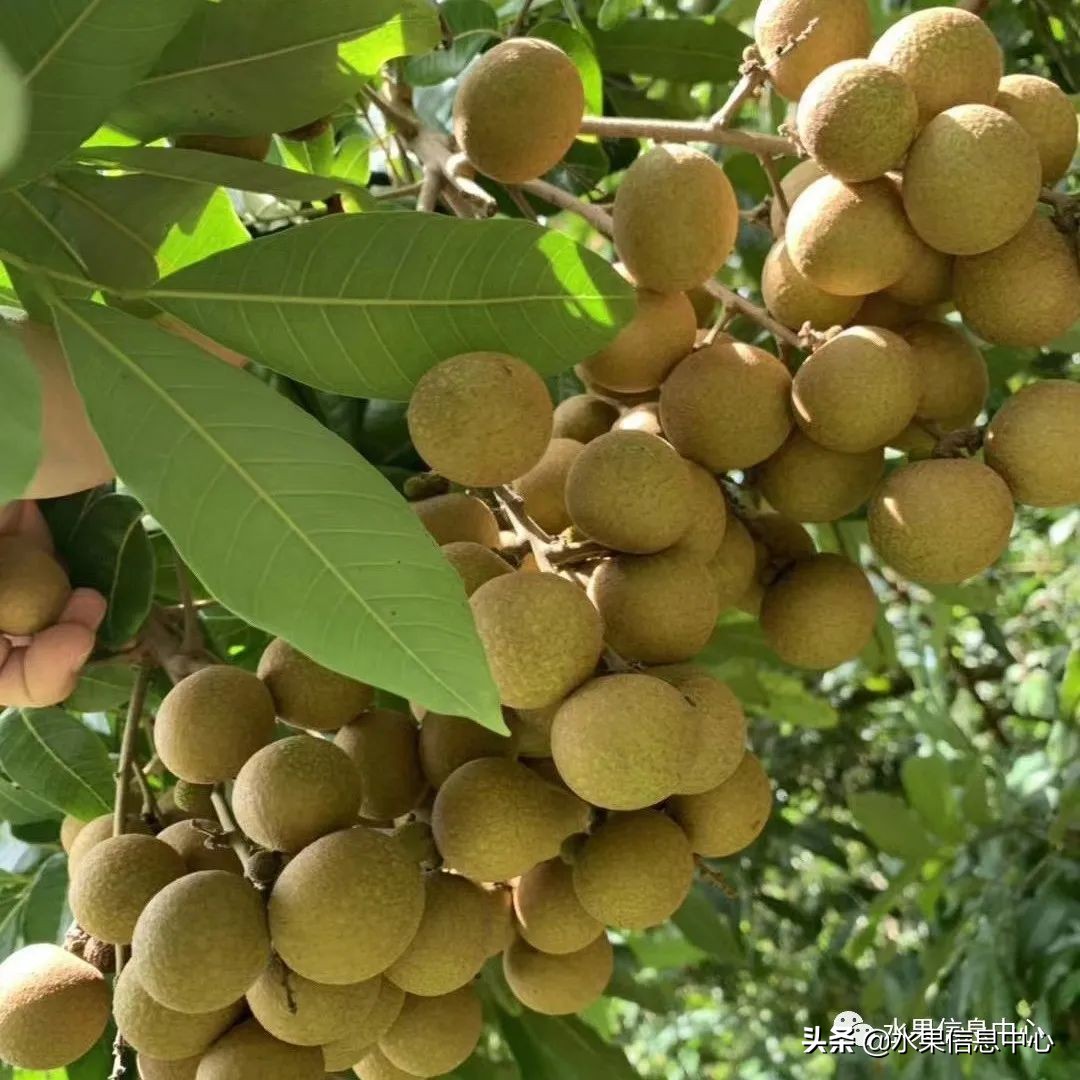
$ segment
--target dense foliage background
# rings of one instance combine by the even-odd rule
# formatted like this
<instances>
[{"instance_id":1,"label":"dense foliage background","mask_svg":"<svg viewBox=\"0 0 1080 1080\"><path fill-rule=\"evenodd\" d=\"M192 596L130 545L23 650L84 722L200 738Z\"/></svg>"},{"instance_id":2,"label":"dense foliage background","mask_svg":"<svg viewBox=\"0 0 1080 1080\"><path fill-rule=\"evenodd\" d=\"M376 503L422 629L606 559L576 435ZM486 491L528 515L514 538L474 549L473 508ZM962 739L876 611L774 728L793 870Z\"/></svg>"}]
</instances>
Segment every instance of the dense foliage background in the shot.
<instances>
[{"instance_id":1,"label":"dense foliage background","mask_svg":"<svg viewBox=\"0 0 1080 1080\"><path fill-rule=\"evenodd\" d=\"M1011 552L991 573L964 586L929 590L902 584L869 560L862 520L814 529L820 546L862 558L886 602L872 652L819 680L780 667L747 616L726 615L707 653L710 668L731 682L754 717L753 742L776 786L777 813L751 850L718 866L727 886L699 884L673 926L621 940L612 992L580 1021L522 1015L493 973L484 983L496 1035L459 1074L464 1080L631 1077L671 1080L737 1077L1072 1077L1080 1068L1080 648L1074 644L1080 621L1080 509L1058 512L1021 510ZM409 208L386 194L407 181L381 120L368 108L335 115L333 128L309 142L277 138L271 157L291 174L245 173L246 163L191 164L191 175L156 176L153 161L118 148L125 132L154 137L178 111L198 110L208 88L192 85L187 100L159 96L153 79L47 182L0 195L0 300L40 315L48 286L73 295L50 229L35 233L28 221L59 223L79 251L94 251L89 271L135 311L153 280L210 254L335 210L341 187L346 208ZM64 940L66 861L57 844L61 813L98 814L110 810L119 727L135 674L123 651L149 618L174 626L179 598L173 547L130 495L92 493L47 504L46 513L76 581L104 588L112 603L100 650L66 705L0 729L0 957L27 942ZM536 0L531 16L588 71L592 111L685 118L709 115L734 84L755 0ZM877 1026L892 1018L1028 1018L1053 1035L1055 1052L954 1058L910 1054L874 1064L862 1055L803 1055L802 1030L849 1008ZM434 52L426 30L407 43L375 45L379 26L353 44L357 72L396 55L423 120L444 129L457 74L520 8L518 1L445 0L441 13L453 47ZM421 466L408 444L401 403L383 388L335 394L265 371L264 381L349 442L397 486ZM997 0L986 16L1006 51L1006 70L1047 74L1080 102L1080 12L1071 0ZM1050 351L991 349L992 409L1030 374L1080 379L1080 327ZM251 668L269 636L215 602L195 580L192 587L211 652ZM607 190L607 176L627 166L635 144L580 142L554 180L580 193ZM293 66L264 73L268 110L304 118L333 75L306 80L301 56ZM770 233L748 221L724 278L755 295ZM756 157L726 150L720 155L747 211L768 195L768 183ZM767 94L743 114L746 125L770 132L785 118L786 103ZM106 1043L66 1074L73 1080L106 1077L111 1051ZM580 219L562 213L555 228L607 255L605 245ZM871 0L878 29L922 3ZM227 491L191 527L229 529ZM122 190L83 166L114 163L132 169ZM3 0L4 40L26 12L19 0ZM551 379L559 397L581 390L571 374ZM287 31L246 16L245 28L272 37ZM754 341L761 331L739 320L733 332ZM289 603L290 584L265 582ZM151 703L168 685L163 676L151 687ZM35 262L62 276L34 276ZM508 216L519 211L497 191Z\"/></svg>"}]
</instances>

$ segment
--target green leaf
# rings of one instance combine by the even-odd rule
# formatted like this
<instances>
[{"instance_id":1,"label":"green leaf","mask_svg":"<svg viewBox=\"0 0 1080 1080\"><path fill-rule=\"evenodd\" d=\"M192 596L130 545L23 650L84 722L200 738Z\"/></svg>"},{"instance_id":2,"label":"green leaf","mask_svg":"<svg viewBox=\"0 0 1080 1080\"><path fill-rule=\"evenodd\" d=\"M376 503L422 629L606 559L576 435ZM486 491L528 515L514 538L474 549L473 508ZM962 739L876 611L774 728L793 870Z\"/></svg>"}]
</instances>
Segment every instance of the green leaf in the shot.
<instances>
[{"instance_id":1,"label":"green leaf","mask_svg":"<svg viewBox=\"0 0 1080 1080\"><path fill-rule=\"evenodd\" d=\"M744 960L743 953L739 940L730 922L712 903L708 894L709 887L697 882L682 905L672 918L673 922L691 943L727 964L739 964Z\"/></svg>"},{"instance_id":2,"label":"green leaf","mask_svg":"<svg viewBox=\"0 0 1080 1080\"><path fill-rule=\"evenodd\" d=\"M40 381L36 369L16 337L0 318L0 385L4 386L0 399L0 506L21 496L34 476L41 456L41 435L42 413Z\"/></svg>"},{"instance_id":3,"label":"green leaf","mask_svg":"<svg viewBox=\"0 0 1080 1080\"><path fill-rule=\"evenodd\" d=\"M166 147L121 146L117 147L99 147L78 151L77 158L82 162L105 166L113 166L131 172L163 179L221 186L236 190L271 194L279 198L311 202L325 200L336 193L353 188L354 184L343 176L337 178L314 176L268 163L197 150Z\"/></svg>"},{"instance_id":4,"label":"green leaf","mask_svg":"<svg viewBox=\"0 0 1080 1080\"><path fill-rule=\"evenodd\" d=\"M332 169L332 174L360 187L367 184L371 174L370 159L370 151L375 142L374 137L355 131L341 139L337 146L335 158Z\"/></svg>"},{"instance_id":5,"label":"green leaf","mask_svg":"<svg viewBox=\"0 0 1080 1080\"><path fill-rule=\"evenodd\" d=\"M11 166L21 150L25 139L29 117L29 96L24 85L22 73L13 63L7 50L0 44L0 175Z\"/></svg>"},{"instance_id":6,"label":"green leaf","mask_svg":"<svg viewBox=\"0 0 1080 1080\"><path fill-rule=\"evenodd\" d=\"M862 792L849 795L848 802L849 808L857 823L877 848L885 852L914 862L923 860L934 852L935 845L925 831L917 814L900 797L878 792Z\"/></svg>"},{"instance_id":7,"label":"green leaf","mask_svg":"<svg viewBox=\"0 0 1080 1080\"><path fill-rule=\"evenodd\" d=\"M104 662L91 662L82 669L75 689L64 703L66 709L80 713L104 712L119 708L128 701L135 681L136 669L130 666Z\"/></svg>"},{"instance_id":8,"label":"green leaf","mask_svg":"<svg viewBox=\"0 0 1080 1080\"><path fill-rule=\"evenodd\" d=\"M201 3L181 33L169 44L148 76L135 86L115 116L115 123L149 141L166 134L189 132L244 136L259 132L292 130L329 113L359 90L365 79L391 58L425 52L439 42L439 25L434 5L427 0L341 0L297 5L293 0L245 0L239 3Z\"/></svg>"},{"instance_id":9,"label":"green leaf","mask_svg":"<svg viewBox=\"0 0 1080 1080\"><path fill-rule=\"evenodd\" d=\"M618 26L634 15L644 7L644 0L603 0L598 16L598 25L603 30L610 30Z\"/></svg>"},{"instance_id":10,"label":"green leaf","mask_svg":"<svg viewBox=\"0 0 1080 1080\"><path fill-rule=\"evenodd\" d=\"M57 819L61 816L54 807L7 780L0 777L0 820L6 821L13 825L22 825Z\"/></svg>"},{"instance_id":11,"label":"green leaf","mask_svg":"<svg viewBox=\"0 0 1080 1080\"><path fill-rule=\"evenodd\" d=\"M594 1080L597 1076L607 1080L637 1080L638 1074L630 1065L621 1049L604 1041L595 1031L576 1016L556 1017L546 1016L526 1010L516 1019L504 1018L504 1030L507 1020L515 1027L522 1029L529 1042L550 1071L550 1075L565 1080Z\"/></svg>"},{"instance_id":12,"label":"green leaf","mask_svg":"<svg viewBox=\"0 0 1080 1080\"><path fill-rule=\"evenodd\" d=\"M23 0L0 0L0 20L6 45L22 73L30 98L30 129L22 154L2 182L9 186L19 185L46 172L52 165L92 134L124 95L151 69L165 45L179 32L194 8L195 0L55 0L49 3L27 3Z\"/></svg>"},{"instance_id":13,"label":"green leaf","mask_svg":"<svg viewBox=\"0 0 1080 1080\"><path fill-rule=\"evenodd\" d=\"M633 74L685 83L700 82L722 83L737 78L744 49L752 40L727 22L696 18L630 20L611 30L594 28L593 36L601 64L606 74Z\"/></svg>"},{"instance_id":14,"label":"green leaf","mask_svg":"<svg viewBox=\"0 0 1080 1080\"><path fill-rule=\"evenodd\" d=\"M440 15L454 36L451 46L410 58L405 65L406 80L413 86L431 86L460 74L472 59L480 53L488 43L499 38L498 18L491 5L484 0L446 0L440 7Z\"/></svg>"},{"instance_id":15,"label":"green leaf","mask_svg":"<svg viewBox=\"0 0 1080 1080\"><path fill-rule=\"evenodd\" d=\"M936 755L925 757L908 757L901 765L901 778L908 801L917 812L926 826L934 833L949 841L960 841L963 836L963 830L958 819L956 796L953 790L949 765L942 756Z\"/></svg>"},{"instance_id":16,"label":"green leaf","mask_svg":"<svg viewBox=\"0 0 1080 1080\"><path fill-rule=\"evenodd\" d=\"M448 356L472 350L496 350L519 356L545 375L563 370L601 348L634 313L633 290L605 261L564 236L525 221L470 221L426 214L382 213L330 217L223 253L166 278L146 294L154 302L224 344L308 385L353 396L407 399L419 376Z\"/></svg>"},{"instance_id":17,"label":"green leaf","mask_svg":"<svg viewBox=\"0 0 1080 1080\"><path fill-rule=\"evenodd\" d=\"M381 686L438 711L468 715L497 730L503 730L497 697L459 580L407 505L372 466L306 414L251 375L211 359L191 345L120 312L82 301L56 308L62 343L95 427L124 482L159 523L192 570L220 602L253 625L282 637L330 668Z\"/></svg>"},{"instance_id":18,"label":"green leaf","mask_svg":"<svg viewBox=\"0 0 1080 1080\"><path fill-rule=\"evenodd\" d=\"M218 188L213 194L209 202L196 213L188 214L174 225L156 254L160 273L166 275L202 260L219 252L249 243L250 236L241 223L226 191Z\"/></svg>"},{"instance_id":19,"label":"green leaf","mask_svg":"<svg viewBox=\"0 0 1080 1080\"><path fill-rule=\"evenodd\" d=\"M16 784L62 812L87 820L111 810L115 786L113 770L105 745L100 738L72 716L57 708L31 710L9 710L0 720L0 766Z\"/></svg>"},{"instance_id":20,"label":"green leaf","mask_svg":"<svg viewBox=\"0 0 1080 1080\"><path fill-rule=\"evenodd\" d=\"M757 672L758 679L767 696L765 712L775 723L787 723L797 727L823 729L836 727L839 722L839 714L829 701L806 686L799 677L775 670L764 669Z\"/></svg>"},{"instance_id":21,"label":"green leaf","mask_svg":"<svg viewBox=\"0 0 1080 1080\"><path fill-rule=\"evenodd\" d=\"M1072 718L1080 707L1080 647L1074 647L1068 656L1063 674L1059 691L1059 704L1062 717L1067 720Z\"/></svg>"},{"instance_id":22,"label":"green leaf","mask_svg":"<svg viewBox=\"0 0 1080 1080\"><path fill-rule=\"evenodd\" d=\"M42 942L59 944L63 941L69 916L67 916L66 897L68 882L68 863L66 854L57 852L44 861L39 868L27 892L22 928L24 944L30 944Z\"/></svg>"},{"instance_id":23,"label":"green leaf","mask_svg":"<svg viewBox=\"0 0 1080 1080\"><path fill-rule=\"evenodd\" d=\"M531 29L530 36L545 39L555 44L567 54L577 67L585 89L585 108L587 113L598 114L603 113L603 73L592 43L587 36L564 22L553 20L545 20Z\"/></svg>"},{"instance_id":24,"label":"green leaf","mask_svg":"<svg viewBox=\"0 0 1080 1080\"><path fill-rule=\"evenodd\" d=\"M98 633L103 644L112 648L119 648L134 637L148 615L153 597L155 574L154 557L150 542L142 525L143 510L136 500L125 494L108 494L95 500L81 517L71 534L59 545L73 585L92 588L103 594L108 602L107 613Z\"/></svg>"}]
</instances>

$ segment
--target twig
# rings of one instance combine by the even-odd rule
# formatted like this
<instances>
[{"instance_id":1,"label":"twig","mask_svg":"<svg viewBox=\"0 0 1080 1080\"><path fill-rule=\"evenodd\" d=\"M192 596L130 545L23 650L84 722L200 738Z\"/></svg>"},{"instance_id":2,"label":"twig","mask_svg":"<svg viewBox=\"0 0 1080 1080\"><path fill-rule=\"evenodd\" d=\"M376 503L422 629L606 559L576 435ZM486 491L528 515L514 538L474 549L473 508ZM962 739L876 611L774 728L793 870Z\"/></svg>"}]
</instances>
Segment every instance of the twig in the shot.
<instances>
[{"instance_id":1,"label":"twig","mask_svg":"<svg viewBox=\"0 0 1080 1080\"><path fill-rule=\"evenodd\" d=\"M425 168L431 167L437 169L458 194L472 206L479 216L490 217L497 212L497 201L468 175L469 169L468 163L464 156L453 152L447 137L421 127L410 141L410 148L422 162Z\"/></svg>"},{"instance_id":2,"label":"twig","mask_svg":"<svg viewBox=\"0 0 1080 1080\"><path fill-rule=\"evenodd\" d=\"M779 341L785 342L795 348L801 347L798 335L774 319L762 308L743 297L728 287L714 280L708 280L704 287L727 307L734 308L766 329Z\"/></svg>"},{"instance_id":3,"label":"twig","mask_svg":"<svg viewBox=\"0 0 1080 1080\"><path fill-rule=\"evenodd\" d=\"M152 668L145 661L140 664L126 714L122 734L119 758L116 775L116 791L113 818L113 836L119 836L124 832L127 819L128 775L139 771L135 766L135 746Z\"/></svg>"},{"instance_id":4,"label":"twig","mask_svg":"<svg viewBox=\"0 0 1080 1080\"><path fill-rule=\"evenodd\" d=\"M521 35L531 7L535 0L523 0L522 6L511 27L509 32L508 37L515 37Z\"/></svg>"},{"instance_id":5,"label":"twig","mask_svg":"<svg viewBox=\"0 0 1080 1080\"><path fill-rule=\"evenodd\" d=\"M714 121L681 121L646 118L632 118L601 116L584 116L580 129L581 134L592 134L604 138L647 138L659 142L700 142L738 147L756 154L770 154L776 156L798 156L799 152L795 143L783 137L718 126Z\"/></svg>"},{"instance_id":6,"label":"twig","mask_svg":"<svg viewBox=\"0 0 1080 1080\"><path fill-rule=\"evenodd\" d=\"M699 873L708 883L718 888L730 899L737 899L739 893L727 880L723 873L709 866L701 856L695 856L695 863Z\"/></svg>"},{"instance_id":7,"label":"twig","mask_svg":"<svg viewBox=\"0 0 1080 1080\"><path fill-rule=\"evenodd\" d=\"M524 508L524 501L519 494L505 485L491 489L492 494L510 522L516 535L527 541L539 569L544 572L556 572L548 556L548 550L553 541L552 537L527 515Z\"/></svg>"},{"instance_id":8,"label":"twig","mask_svg":"<svg viewBox=\"0 0 1080 1080\"><path fill-rule=\"evenodd\" d=\"M424 164L423 177L418 196L416 208L418 212L431 213L435 211L443 179L441 171L434 164Z\"/></svg>"},{"instance_id":9,"label":"twig","mask_svg":"<svg viewBox=\"0 0 1080 1080\"><path fill-rule=\"evenodd\" d=\"M535 210L529 202L524 192L517 185L506 185L505 189L508 195L525 218L533 222L538 222L538 217Z\"/></svg>"},{"instance_id":10,"label":"twig","mask_svg":"<svg viewBox=\"0 0 1080 1080\"><path fill-rule=\"evenodd\" d=\"M423 181L405 184L394 187L386 191L376 192L372 193L372 198L378 201L384 201L407 197L418 194L423 186Z\"/></svg>"},{"instance_id":11,"label":"twig","mask_svg":"<svg viewBox=\"0 0 1080 1080\"><path fill-rule=\"evenodd\" d=\"M786 193L783 189L780 176L776 164L776 159L770 155L760 155L759 159L769 182L775 204L779 208L781 225L785 224L790 211L790 204Z\"/></svg>"},{"instance_id":12,"label":"twig","mask_svg":"<svg viewBox=\"0 0 1080 1080\"><path fill-rule=\"evenodd\" d=\"M203 646L203 638L194 603L189 572L187 567L177 554L175 566L179 598L183 616L183 633L180 646L182 652L192 654Z\"/></svg>"},{"instance_id":13,"label":"twig","mask_svg":"<svg viewBox=\"0 0 1080 1080\"><path fill-rule=\"evenodd\" d=\"M223 832L223 839L227 842L239 859L247 875L253 858L253 853L248 841L238 827L229 805L223 794L218 788L211 793L211 801Z\"/></svg>"},{"instance_id":14,"label":"twig","mask_svg":"<svg viewBox=\"0 0 1080 1080\"><path fill-rule=\"evenodd\" d=\"M125 1073L124 1054L125 1043L123 1038L118 1029L113 1042L112 1053L112 1068L110 1072L108 1080L121 1080ZM121 949L121 946L116 946L117 950Z\"/></svg>"},{"instance_id":15,"label":"twig","mask_svg":"<svg viewBox=\"0 0 1080 1080\"><path fill-rule=\"evenodd\" d=\"M142 804L140 813L142 818L150 824L161 820L155 797L142 768L135 767L133 772L142 797Z\"/></svg>"},{"instance_id":16,"label":"twig","mask_svg":"<svg viewBox=\"0 0 1080 1080\"><path fill-rule=\"evenodd\" d=\"M596 559L605 558L610 552L608 548L596 541L582 541L565 543L555 542L547 553L550 563L555 567L568 566Z\"/></svg>"},{"instance_id":17,"label":"twig","mask_svg":"<svg viewBox=\"0 0 1080 1080\"><path fill-rule=\"evenodd\" d=\"M601 207L585 201L555 185L543 180L533 180L520 186L523 190L560 208L574 213L586 220L599 232L606 236L611 236L613 232L613 221L611 215Z\"/></svg>"}]
</instances>

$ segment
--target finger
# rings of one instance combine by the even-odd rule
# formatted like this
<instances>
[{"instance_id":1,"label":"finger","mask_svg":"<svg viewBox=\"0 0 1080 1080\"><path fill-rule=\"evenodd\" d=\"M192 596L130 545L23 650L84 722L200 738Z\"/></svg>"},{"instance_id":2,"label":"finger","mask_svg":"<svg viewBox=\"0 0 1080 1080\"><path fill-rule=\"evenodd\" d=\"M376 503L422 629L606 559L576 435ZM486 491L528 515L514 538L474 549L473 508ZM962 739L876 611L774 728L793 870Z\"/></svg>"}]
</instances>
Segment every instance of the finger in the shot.
<instances>
[{"instance_id":1,"label":"finger","mask_svg":"<svg viewBox=\"0 0 1080 1080\"><path fill-rule=\"evenodd\" d=\"M32 500L20 500L7 504L0 512L0 535L18 535L44 550L54 553L54 546L48 526L36 503Z\"/></svg>"},{"instance_id":2,"label":"finger","mask_svg":"<svg viewBox=\"0 0 1080 1080\"><path fill-rule=\"evenodd\" d=\"M1 670L13 648L12 643L4 636L0 634L0 668Z\"/></svg>"},{"instance_id":3,"label":"finger","mask_svg":"<svg viewBox=\"0 0 1080 1080\"><path fill-rule=\"evenodd\" d=\"M64 609L57 620L58 624L74 624L79 625L93 632L98 629L107 611L107 602L104 596L95 590L87 588L76 588L72 593Z\"/></svg>"},{"instance_id":4,"label":"finger","mask_svg":"<svg viewBox=\"0 0 1080 1080\"><path fill-rule=\"evenodd\" d=\"M63 700L73 691L80 671L92 652L95 642L94 633L86 627L75 623L61 623L38 634L30 646L23 650L23 682L33 703L38 706L56 703Z\"/></svg>"},{"instance_id":5,"label":"finger","mask_svg":"<svg viewBox=\"0 0 1080 1080\"><path fill-rule=\"evenodd\" d=\"M0 669L0 706L20 708L29 707L33 705L25 680L25 649L13 649L9 653Z\"/></svg>"}]
</instances>

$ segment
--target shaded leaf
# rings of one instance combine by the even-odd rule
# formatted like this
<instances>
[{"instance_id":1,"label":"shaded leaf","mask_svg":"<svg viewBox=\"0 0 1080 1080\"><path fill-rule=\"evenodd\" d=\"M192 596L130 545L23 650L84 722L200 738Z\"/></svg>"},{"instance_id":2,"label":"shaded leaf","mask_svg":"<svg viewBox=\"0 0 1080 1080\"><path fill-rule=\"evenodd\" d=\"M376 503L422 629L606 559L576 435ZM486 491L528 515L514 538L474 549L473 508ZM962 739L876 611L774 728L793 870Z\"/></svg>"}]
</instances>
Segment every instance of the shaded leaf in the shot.
<instances>
[{"instance_id":1,"label":"shaded leaf","mask_svg":"<svg viewBox=\"0 0 1080 1080\"><path fill-rule=\"evenodd\" d=\"M411 57L404 66L406 79L413 86L432 86L459 75L472 59L480 53L488 43L499 38L498 18L491 5L484 0L446 0L440 6L440 15L454 37L450 48L439 48L425 54Z\"/></svg>"},{"instance_id":2,"label":"shaded leaf","mask_svg":"<svg viewBox=\"0 0 1080 1080\"><path fill-rule=\"evenodd\" d=\"M4 386L0 400L0 506L21 496L34 476L41 456L41 429L42 419L41 388L37 371L16 337L0 318L0 385Z\"/></svg>"},{"instance_id":3,"label":"shaded leaf","mask_svg":"<svg viewBox=\"0 0 1080 1080\"><path fill-rule=\"evenodd\" d=\"M61 341L95 426L120 476L161 526L195 574L224 605L258 628L282 636L331 669L380 685L438 711L467 715L502 731L497 697L459 580L410 509L371 465L307 415L250 375L217 361L149 324L101 306L80 302L57 308Z\"/></svg>"},{"instance_id":4,"label":"shaded leaf","mask_svg":"<svg viewBox=\"0 0 1080 1080\"><path fill-rule=\"evenodd\" d=\"M691 943L727 964L737 964L743 962L743 951L730 922L718 911L709 898L707 886L699 882L695 884L684 903L674 915L672 921Z\"/></svg>"},{"instance_id":5,"label":"shaded leaf","mask_svg":"<svg viewBox=\"0 0 1080 1080\"><path fill-rule=\"evenodd\" d=\"M724 82L737 78L744 49L752 40L729 23L697 18L670 19L637 19L624 22L612 29L591 28L599 59L605 72L611 74L633 74L684 82Z\"/></svg>"},{"instance_id":6,"label":"shaded leaf","mask_svg":"<svg viewBox=\"0 0 1080 1080\"><path fill-rule=\"evenodd\" d=\"M23 944L44 943L62 943L69 919L66 902L66 894L68 883L68 868L67 855L56 852L42 863L28 889L22 924Z\"/></svg>"},{"instance_id":7,"label":"shaded leaf","mask_svg":"<svg viewBox=\"0 0 1080 1080\"><path fill-rule=\"evenodd\" d=\"M848 805L859 826L867 835L874 845L884 852L913 861L920 861L932 853L935 845L925 831L916 813L899 797L877 792L852 793L848 799Z\"/></svg>"},{"instance_id":8,"label":"shaded leaf","mask_svg":"<svg viewBox=\"0 0 1080 1080\"><path fill-rule=\"evenodd\" d=\"M29 124L29 96L24 85L22 73L12 61L6 49L0 45L0 175L9 168L21 151Z\"/></svg>"},{"instance_id":9,"label":"shaded leaf","mask_svg":"<svg viewBox=\"0 0 1080 1080\"><path fill-rule=\"evenodd\" d=\"M0 819L8 822L13 825L23 825L48 820L58 819L60 815L56 808L38 798L27 791L5 779L0 778Z\"/></svg>"},{"instance_id":10,"label":"shaded leaf","mask_svg":"<svg viewBox=\"0 0 1080 1080\"><path fill-rule=\"evenodd\" d=\"M125 494L107 494L93 501L60 547L73 585L93 588L104 595L108 604L105 619L99 630L99 637L106 646L118 648L135 636L149 612L153 597L155 574L154 557L150 542L142 525L142 508L136 500Z\"/></svg>"},{"instance_id":11,"label":"shaded leaf","mask_svg":"<svg viewBox=\"0 0 1080 1080\"><path fill-rule=\"evenodd\" d=\"M13 186L39 176L96 130L116 103L150 69L165 46L183 26L195 6L195 0L66 0L49 3L27 3L23 0L0 0L0 17L5 43L23 74L23 80L30 96L30 128L21 156L1 182Z\"/></svg>"},{"instance_id":12,"label":"shaded leaf","mask_svg":"<svg viewBox=\"0 0 1080 1080\"><path fill-rule=\"evenodd\" d=\"M0 720L0 767L19 786L62 812L87 820L111 810L115 786L113 768L103 741L76 719L58 708L31 710L9 710Z\"/></svg>"},{"instance_id":13,"label":"shaded leaf","mask_svg":"<svg viewBox=\"0 0 1080 1080\"><path fill-rule=\"evenodd\" d=\"M598 16L598 25L603 30L613 29L634 15L644 7L644 0L603 0Z\"/></svg>"},{"instance_id":14,"label":"shaded leaf","mask_svg":"<svg viewBox=\"0 0 1080 1080\"><path fill-rule=\"evenodd\" d=\"M767 697L764 708L769 718L778 723L787 723L799 727L825 729L835 727L839 722L839 714L833 705L818 693L807 687L799 677L775 670L764 669L757 672L757 677Z\"/></svg>"},{"instance_id":15,"label":"shaded leaf","mask_svg":"<svg viewBox=\"0 0 1080 1080\"><path fill-rule=\"evenodd\" d=\"M949 764L939 754L925 757L908 757L901 765L901 777L907 799L929 829L946 840L957 841L963 837L963 831L958 820L956 798L952 786Z\"/></svg>"},{"instance_id":16,"label":"shaded leaf","mask_svg":"<svg viewBox=\"0 0 1080 1080\"><path fill-rule=\"evenodd\" d=\"M308 385L353 396L406 399L419 376L440 360L468 350L497 350L521 357L545 375L563 370L602 347L634 312L633 290L605 261L562 235L523 221L464 221L436 215L384 213L332 217L228 251L168 277L147 294L155 303L226 345Z\"/></svg>"},{"instance_id":17,"label":"shaded leaf","mask_svg":"<svg viewBox=\"0 0 1080 1080\"><path fill-rule=\"evenodd\" d=\"M163 53L150 74L137 85L117 112L113 122L149 141L164 134L185 132L246 136L258 132L291 130L327 114L360 89L364 79L391 58L427 51L439 41L439 27L434 6L427 0L335 0L331 3L295 5L294 0L245 0L241 3L200 3L191 19Z\"/></svg>"},{"instance_id":18,"label":"shaded leaf","mask_svg":"<svg viewBox=\"0 0 1080 1080\"><path fill-rule=\"evenodd\" d=\"M91 662L82 669L74 691L63 704L66 709L79 713L104 712L119 708L127 702L135 681L136 669L132 666L101 662Z\"/></svg>"}]
</instances>

